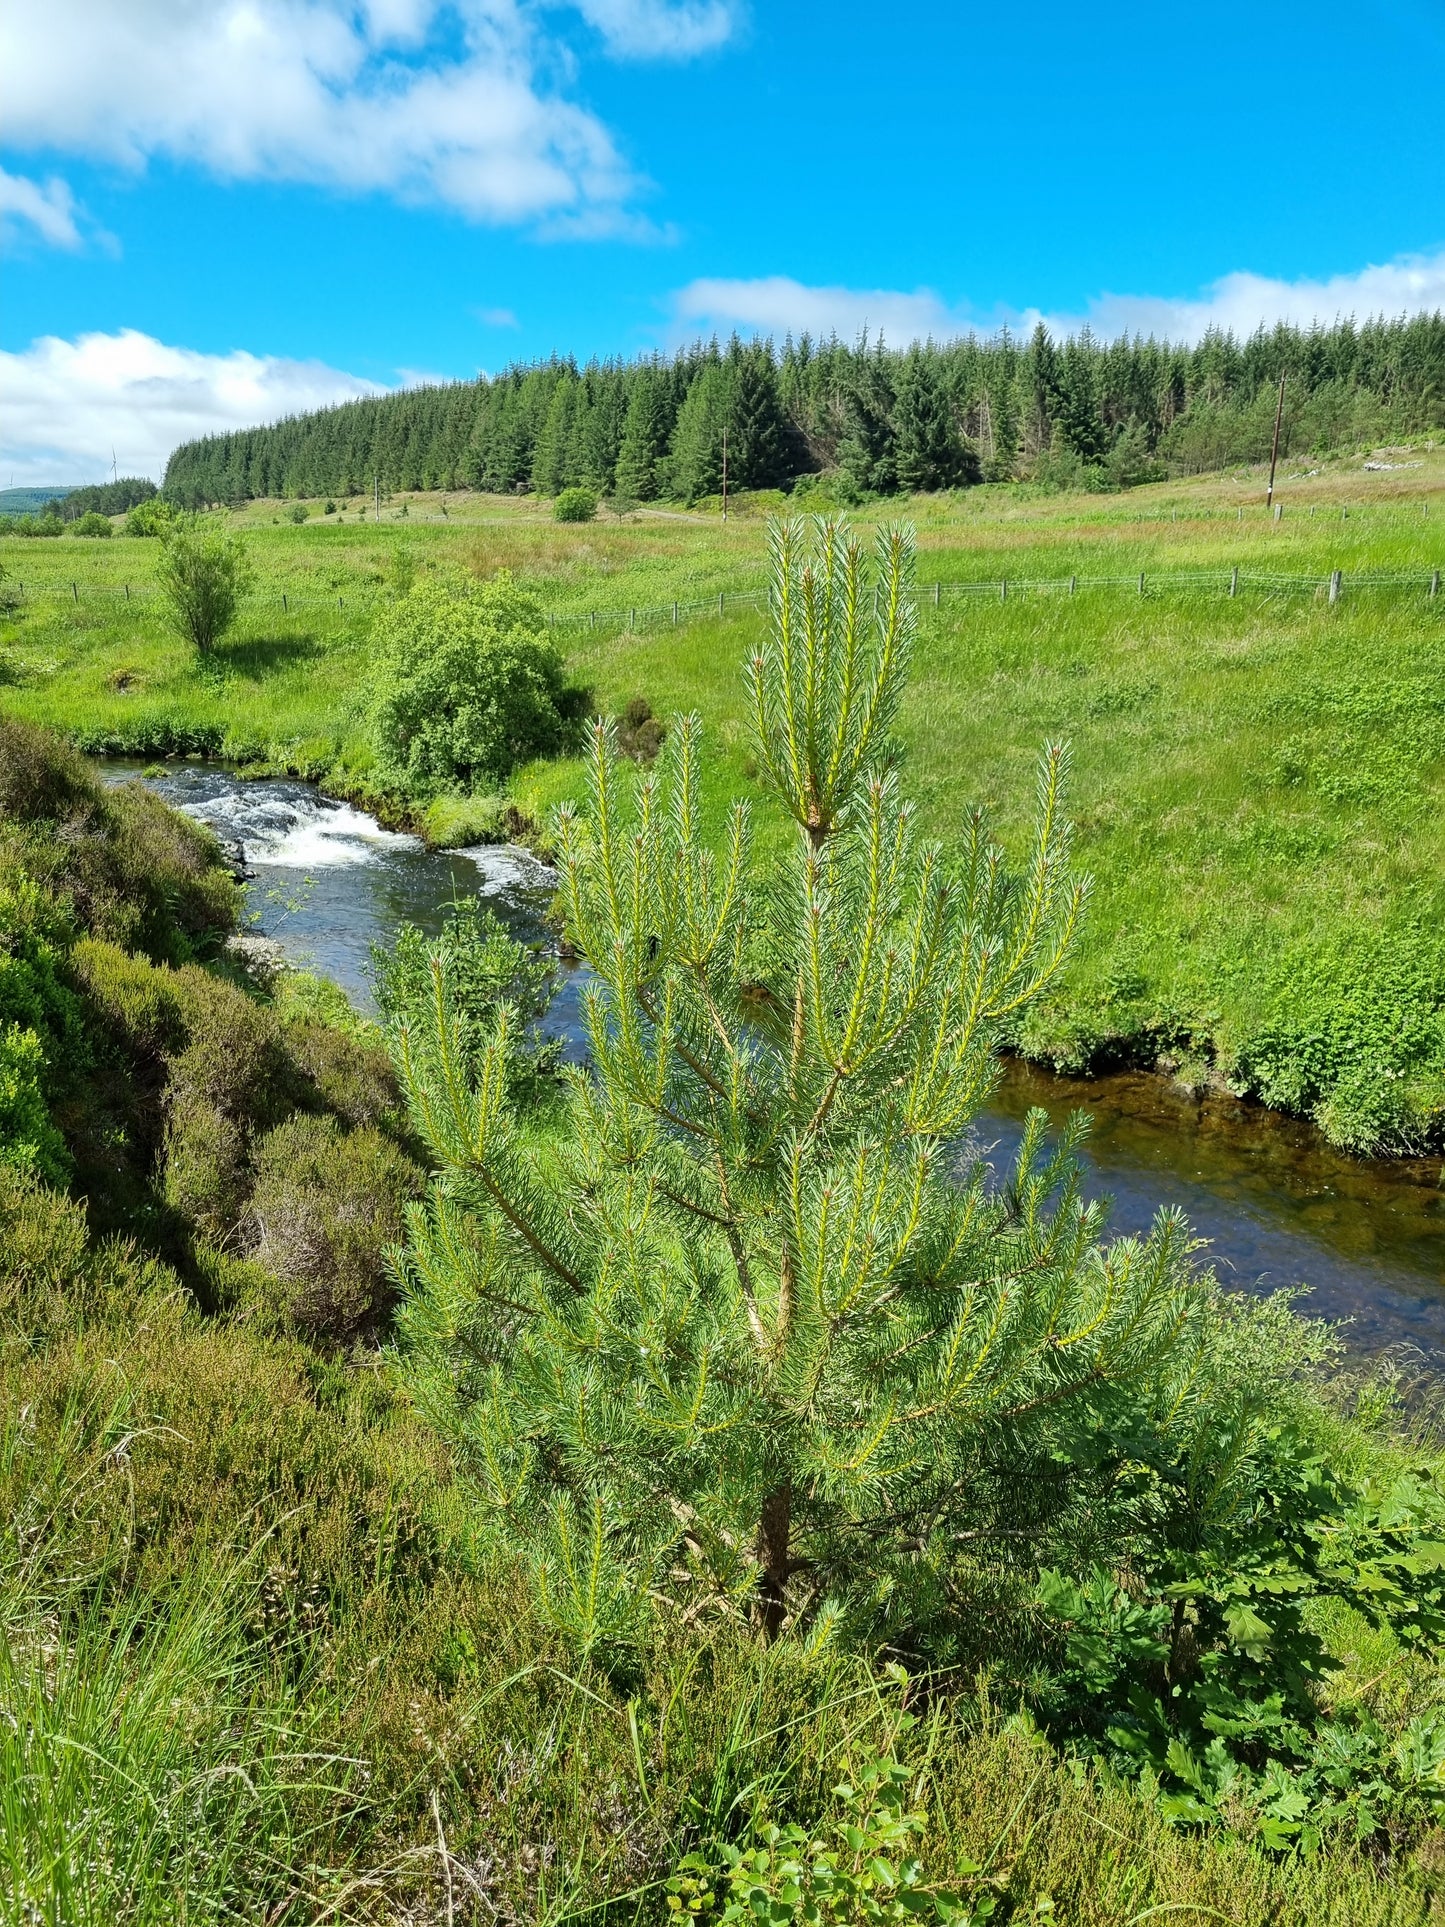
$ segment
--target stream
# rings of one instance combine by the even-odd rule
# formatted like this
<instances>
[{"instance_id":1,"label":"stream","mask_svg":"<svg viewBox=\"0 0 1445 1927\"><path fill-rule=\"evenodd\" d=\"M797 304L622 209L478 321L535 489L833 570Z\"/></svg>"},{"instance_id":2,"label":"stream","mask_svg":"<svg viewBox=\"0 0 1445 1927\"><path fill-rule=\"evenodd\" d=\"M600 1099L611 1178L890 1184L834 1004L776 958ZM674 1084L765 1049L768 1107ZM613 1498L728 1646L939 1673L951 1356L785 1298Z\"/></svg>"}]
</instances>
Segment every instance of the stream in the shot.
<instances>
[{"instance_id":1,"label":"stream","mask_svg":"<svg viewBox=\"0 0 1445 1927\"><path fill-rule=\"evenodd\" d=\"M1336 1153L1308 1126L1216 1093L1196 1101L1158 1077L1129 1072L1089 1080L1060 1078L1012 1060L976 1130L990 1161L1006 1168L1030 1107L1041 1106L1058 1122L1077 1109L1090 1113L1095 1123L1084 1156L1087 1189L1110 1198L1113 1231L1144 1232L1160 1205L1180 1205L1227 1287L1257 1290L1309 1286L1305 1310L1345 1323L1344 1338L1355 1352L1410 1348L1406 1366L1445 1370L1445 1199L1439 1160L1371 1162ZM438 932L453 901L479 891L520 937L541 935L555 874L528 851L504 845L431 853L414 836L383 830L372 818L297 781L243 781L221 767L188 763L148 780L166 799L241 845L253 877L246 885L252 928L276 939L296 962L339 984L362 1007L370 1006L369 952L405 920ZM579 998L584 972L563 966L548 1022L575 1061L583 1058ZM108 782L139 777L144 766L115 759L102 766Z\"/></svg>"}]
</instances>

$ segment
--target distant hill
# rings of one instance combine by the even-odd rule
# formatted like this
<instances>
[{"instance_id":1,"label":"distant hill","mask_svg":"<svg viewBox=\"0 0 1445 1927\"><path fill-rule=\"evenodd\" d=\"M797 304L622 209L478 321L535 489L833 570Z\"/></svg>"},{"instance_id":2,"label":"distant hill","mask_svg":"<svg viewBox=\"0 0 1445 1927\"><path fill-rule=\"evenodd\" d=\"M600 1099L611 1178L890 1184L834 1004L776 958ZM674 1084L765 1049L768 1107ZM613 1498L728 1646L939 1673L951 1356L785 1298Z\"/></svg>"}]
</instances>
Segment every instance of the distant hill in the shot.
<instances>
[{"instance_id":1,"label":"distant hill","mask_svg":"<svg viewBox=\"0 0 1445 1927\"><path fill-rule=\"evenodd\" d=\"M45 507L48 502L66 497L77 492L83 485L76 484L37 488L15 487L0 490L0 514L19 515L36 513Z\"/></svg>"}]
</instances>

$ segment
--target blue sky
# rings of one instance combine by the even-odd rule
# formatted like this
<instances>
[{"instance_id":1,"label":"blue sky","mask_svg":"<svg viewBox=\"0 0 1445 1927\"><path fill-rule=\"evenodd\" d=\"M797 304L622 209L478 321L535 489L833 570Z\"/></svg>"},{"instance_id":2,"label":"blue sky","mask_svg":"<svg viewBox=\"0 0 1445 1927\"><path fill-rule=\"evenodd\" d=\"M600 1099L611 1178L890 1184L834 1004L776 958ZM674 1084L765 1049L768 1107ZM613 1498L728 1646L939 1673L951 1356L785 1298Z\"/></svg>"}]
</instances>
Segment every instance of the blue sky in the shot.
<instances>
[{"instance_id":1,"label":"blue sky","mask_svg":"<svg viewBox=\"0 0 1445 1927\"><path fill-rule=\"evenodd\" d=\"M891 338L1049 321L1195 335L1208 323L1445 306L1445 163L1437 91L1445 60L1445 7L1430 4L1205 9L825 5L736 0L452 0L68 0L60 14L16 1L0 21L0 218L5 256L0 314L0 482L84 480L110 467L155 472L181 436L424 376L466 376L551 350L631 353L710 331L883 327Z\"/></svg>"}]
</instances>

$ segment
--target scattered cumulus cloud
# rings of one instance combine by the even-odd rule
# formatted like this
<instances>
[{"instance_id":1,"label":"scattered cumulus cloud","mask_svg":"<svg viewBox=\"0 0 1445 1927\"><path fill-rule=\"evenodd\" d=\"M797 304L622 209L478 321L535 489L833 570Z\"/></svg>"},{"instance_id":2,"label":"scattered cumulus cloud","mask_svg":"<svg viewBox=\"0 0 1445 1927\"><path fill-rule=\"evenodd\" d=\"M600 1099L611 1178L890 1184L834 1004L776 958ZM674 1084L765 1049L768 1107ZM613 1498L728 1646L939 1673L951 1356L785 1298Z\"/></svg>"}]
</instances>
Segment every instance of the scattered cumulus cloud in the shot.
<instances>
[{"instance_id":1,"label":"scattered cumulus cloud","mask_svg":"<svg viewBox=\"0 0 1445 1927\"><path fill-rule=\"evenodd\" d=\"M576 0L578 12L601 33L612 52L629 58L676 59L690 58L721 46L734 35L739 10L727 0Z\"/></svg>"},{"instance_id":2,"label":"scattered cumulus cloud","mask_svg":"<svg viewBox=\"0 0 1445 1927\"><path fill-rule=\"evenodd\" d=\"M68 184L58 177L52 177L43 184L0 168L0 234L8 241L13 238L36 239L49 246L76 251L83 246L83 236L77 221L78 208Z\"/></svg>"},{"instance_id":3,"label":"scattered cumulus cloud","mask_svg":"<svg viewBox=\"0 0 1445 1927\"><path fill-rule=\"evenodd\" d=\"M1076 329L1084 323L1109 336L1138 332L1195 341L1211 326L1248 336L1260 323L1331 324L1337 319L1445 310L1445 252L1412 256L1319 280L1286 281L1240 271L1212 283L1198 299L1105 294L1092 301L1085 316L1045 318L1060 329Z\"/></svg>"},{"instance_id":4,"label":"scattered cumulus cloud","mask_svg":"<svg viewBox=\"0 0 1445 1927\"><path fill-rule=\"evenodd\" d=\"M573 66L563 43L543 35L536 15L516 0L123 0L68 0L63 32L42 7L10 6L0 18L0 118L12 149L48 149L140 169L153 155L203 167L225 179L299 182L450 207L471 220L503 223L569 217L583 230L608 232L640 185L601 120L557 89ZM618 54L681 57L717 44L732 30L728 0L581 0L581 10ZM52 200L47 220L60 233L66 204Z\"/></svg>"},{"instance_id":5,"label":"scattered cumulus cloud","mask_svg":"<svg viewBox=\"0 0 1445 1927\"><path fill-rule=\"evenodd\" d=\"M944 339L972 332L991 333L1004 326L1026 333L1041 319L1056 334L1074 333L1086 325L1105 337L1134 332L1196 342L1212 325L1246 336L1262 323L1329 324L1340 318L1445 310L1445 252L1411 256L1320 280L1285 281L1240 271L1219 279L1194 298L1102 293L1077 314L998 308L989 312L962 305L950 306L931 290L895 291L807 285L782 275L752 279L699 279L674 296L672 332L679 340L706 332L810 335L855 339L864 328L898 346L926 338Z\"/></svg>"},{"instance_id":6,"label":"scattered cumulus cloud","mask_svg":"<svg viewBox=\"0 0 1445 1927\"><path fill-rule=\"evenodd\" d=\"M945 304L931 291L856 290L840 286L811 287L783 275L748 280L696 279L675 297L675 318L682 335L705 331L809 334L816 336L834 333L851 341L866 327L872 337L882 331L890 341L904 343L914 339L965 332L971 324L951 316Z\"/></svg>"},{"instance_id":7,"label":"scattered cumulus cloud","mask_svg":"<svg viewBox=\"0 0 1445 1927\"><path fill-rule=\"evenodd\" d=\"M168 454L180 442L203 434L256 425L296 412L380 391L380 385L321 363L255 355L241 350L215 355L169 345L129 328L113 334L89 333L70 340L43 336L22 352L0 352L0 478L24 486L98 481L110 473L113 449L119 472L161 478Z\"/></svg>"},{"instance_id":8,"label":"scattered cumulus cloud","mask_svg":"<svg viewBox=\"0 0 1445 1927\"><path fill-rule=\"evenodd\" d=\"M521 326L514 311L505 307L481 307L473 310L475 317L487 327L515 329Z\"/></svg>"}]
</instances>

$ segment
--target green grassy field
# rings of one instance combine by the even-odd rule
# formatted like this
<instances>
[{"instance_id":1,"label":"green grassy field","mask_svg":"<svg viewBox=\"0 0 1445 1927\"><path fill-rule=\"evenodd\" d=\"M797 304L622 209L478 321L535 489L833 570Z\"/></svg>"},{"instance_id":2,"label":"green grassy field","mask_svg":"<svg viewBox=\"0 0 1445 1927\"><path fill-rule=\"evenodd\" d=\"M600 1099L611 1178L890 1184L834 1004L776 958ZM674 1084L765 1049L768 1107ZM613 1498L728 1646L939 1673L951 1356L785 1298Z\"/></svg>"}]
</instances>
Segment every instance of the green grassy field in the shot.
<instances>
[{"instance_id":1,"label":"green grassy field","mask_svg":"<svg viewBox=\"0 0 1445 1927\"><path fill-rule=\"evenodd\" d=\"M1283 520L1266 518L1258 473L1141 488L1123 496L1045 496L991 488L905 505L919 535L920 629L915 672L899 731L926 826L946 840L973 801L991 806L1007 842L1026 816L1038 744L1059 735L1072 742L1079 856L1096 880L1088 931L1066 982L1018 1042L1032 1054L1072 1067L1160 1060L1190 1082L1214 1077L1317 1120L1336 1141L1361 1150L1431 1150L1445 1128L1445 960L1441 799L1445 773L1445 595L1428 595L1430 572L1445 564L1445 451L1426 447L1374 457L1396 466L1368 470L1360 453L1282 477ZM357 503L293 527L277 504L255 504L232 519L251 534L258 591L214 671L200 671L164 628L150 588L156 545L138 540L5 541L0 557L26 595L0 631L1 702L92 747L154 754L200 749L296 769L365 793L371 760L362 705L370 619L406 550L414 563L514 569L553 616L574 672L610 711L640 693L662 714L697 708L721 747L708 804L719 818L732 794L752 792L739 667L765 619L755 604L671 622L669 607L757 590L765 579L765 501L734 514L662 512L565 528L538 501L414 496L361 520ZM512 793L535 819L580 786L580 765L564 761L518 771ZM765 857L779 829L762 811L759 844ZM1322 585L1338 568L1344 592L1332 607ZM990 584L971 594L932 585Z\"/></svg>"}]
</instances>

